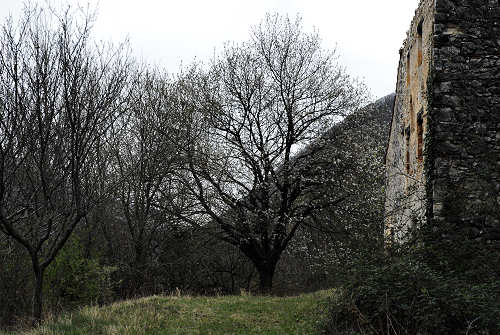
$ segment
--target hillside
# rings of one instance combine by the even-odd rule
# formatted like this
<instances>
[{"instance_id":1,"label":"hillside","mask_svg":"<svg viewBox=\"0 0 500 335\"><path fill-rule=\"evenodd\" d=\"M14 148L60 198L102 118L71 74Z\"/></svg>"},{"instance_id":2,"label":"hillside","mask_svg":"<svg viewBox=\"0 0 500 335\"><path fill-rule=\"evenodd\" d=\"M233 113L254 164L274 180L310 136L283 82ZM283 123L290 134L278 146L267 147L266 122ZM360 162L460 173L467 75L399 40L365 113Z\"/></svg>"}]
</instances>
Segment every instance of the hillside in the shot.
<instances>
[{"instance_id":1,"label":"hillside","mask_svg":"<svg viewBox=\"0 0 500 335\"><path fill-rule=\"evenodd\" d=\"M314 185L308 193L308 199L313 201L317 209L307 223L307 227L298 233L290 248L286 252L277 274L277 283L286 282L288 287L301 287L305 290L312 290L333 286L343 271L350 269L358 260L376 257L381 249L383 227L385 172L384 157L395 94L390 94L351 114L342 121L331 128L302 152L303 157L299 172Z\"/></svg>"},{"instance_id":2,"label":"hillside","mask_svg":"<svg viewBox=\"0 0 500 335\"><path fill-rule=\"evenodd\" d=\"M122 302L103 307L86 307L71 314L66 314L54 320L49 320L39 328L28 332L16 333L8 333L8 335L62 335L87 334L91 335L106 334L133 335L146 334L150 335L157 334L257 334L314 334L318 318L317 314L322 310L318 304L327 298L331 291L322 291L311 294L287 297L231 296L209 297L171 296L155 296Z\"/></svg>"}]
</instances>

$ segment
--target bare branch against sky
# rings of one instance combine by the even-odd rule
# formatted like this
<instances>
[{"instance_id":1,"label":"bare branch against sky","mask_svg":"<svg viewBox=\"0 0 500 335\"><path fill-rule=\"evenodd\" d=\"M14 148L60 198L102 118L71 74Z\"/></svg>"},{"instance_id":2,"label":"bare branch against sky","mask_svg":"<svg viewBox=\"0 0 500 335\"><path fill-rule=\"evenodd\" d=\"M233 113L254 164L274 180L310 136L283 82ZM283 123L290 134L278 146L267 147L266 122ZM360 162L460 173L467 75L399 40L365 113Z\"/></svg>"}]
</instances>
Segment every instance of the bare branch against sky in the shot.
<instances>
[{"instance_id":1,"label":"bare branch against sky","mask_svg":"<svg viewBox=\"0 0 500 335\"><path fill-rule=\"evenodd\" d=\"M317 29L323 41L323 47L333 49L337 45L341 63L345 65L351 74L365 80L374 97L384 96L395 90L396 71L399 57L398 52L419 1L415 0L386 0L382 1L362 0L340 1L314 0L215 0L211 1L199 0L144 0L140 1L124 0L78 0L82 4L98 8L98 17L94 33L104 40L121 41L128 36L135 54L149 62L165 67L171 73L178 72L182 62L185 66L195 60L206 61L212 57L215 50L221 50L225 41L245 41L248 37L251 26L259 23L264 17L266 12L276 12L294 17L297 13L302 15L305 29ZM7 17L10 13L17 17L23 6L23 0L1 0L0 5L0 19ZM51 0L56 7L61 7L60 3L77 3L77 0ZM31 0L45 4L46 0Z\"/></svg>"}]
</instances>

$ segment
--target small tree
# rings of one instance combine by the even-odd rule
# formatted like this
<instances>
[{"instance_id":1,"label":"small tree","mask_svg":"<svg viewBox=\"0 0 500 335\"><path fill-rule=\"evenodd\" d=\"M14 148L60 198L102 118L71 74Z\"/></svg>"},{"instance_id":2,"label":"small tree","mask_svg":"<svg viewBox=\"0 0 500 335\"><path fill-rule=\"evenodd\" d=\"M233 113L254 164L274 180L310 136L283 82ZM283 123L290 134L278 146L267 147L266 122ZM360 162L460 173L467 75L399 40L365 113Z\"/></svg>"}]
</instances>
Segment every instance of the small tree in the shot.
<instances>
[{"instance_id":1,"label":"small tree","mask_svg":"<svg viewBox=\"0 0 500 335\"><path fill-rule=\"evenodd\" d=\"M357 108L366 96L364 86L354 82L336 62L335 53L322 50L318 33L303 33L300 17L293 21L276 15L268 17L258 26L253 29L251 41L238 45L226 45L221 56L216 59L209 73L205 75L195 71L188 73L182 82L180 107L191 114L186 131L187 144L183 145L187 162L185 172L181 177L189 192L197 202L197 207L182 211L180 216L192 224L206 224L214 227L213 233L221 239L238 247L254 264L260 275L260 291L271 292L274 272L281 255L305 220L315 209L314 200L304 194L318 184L303 173L302 163L310 154L300 150L335 122ZM332 203L338 200L332 195Z\"/></svg>"},{"instance_id":2,"label":"small tree","mask_svg":"<svg viewBox=\"0 0 500 335\"><path fill-rule=\"evenodd\" d=\"M2 28L0 40L0 231L20 243L30 255L35 280L32 313L34 324L38 324L42 316L42 292L44 272L67 241L74 229L99 200L96 196L94 168L99 157L96 143L105 139L108 130L121 111L119 104L127 78L127 61L122 56L122 48L94 48L90 38L90 33L93 16L81 10L74 11L69 8L60 14L38 8L26 8L24 16L17 26L10 19Z\"/></svg>"}]
</instances>

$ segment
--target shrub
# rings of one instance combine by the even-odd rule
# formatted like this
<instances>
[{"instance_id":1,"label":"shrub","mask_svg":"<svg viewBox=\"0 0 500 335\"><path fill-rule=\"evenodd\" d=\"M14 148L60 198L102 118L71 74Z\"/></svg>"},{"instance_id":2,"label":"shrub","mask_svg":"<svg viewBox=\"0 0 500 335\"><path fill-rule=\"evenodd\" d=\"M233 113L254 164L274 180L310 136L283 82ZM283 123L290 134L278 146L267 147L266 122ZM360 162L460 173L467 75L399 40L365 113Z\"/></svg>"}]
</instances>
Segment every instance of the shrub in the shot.
<instances>
[{"instance_id":1,"label":"shrub","mask_svg":"<svg viewBox=\"0 0 500 335\"><path fill-rule=\"evenodd\" d=\"M46 288L46 292L53 305L68 307L73 307L79 305L109 302L112 297L113 284L111 278L112 273L115 271L115 267L102 266L97 258L84 257L83 249L78 239L75 238L68 241L54 261L47 269L45 274Z\"/></svg>"},{"instance_id":2,"label":"shrub","mask_svg":"<svg viewBox=\"0 0 500 335\"><path fill-rule=\"evenodd\" d=\"M500 334L500 281L498 275L497 253L484 245L479 249L472 243L461 243L452 247L445 247L441 244L415 251L379 265L358 266L352 273L350 282L345 284L339 294L330 301L329 319L324 325L323 334L350 334L350 332L366 334ZM466 250L473 250L477 252L472 259L462 259L468 266L457 266L460 255L471 253Z\"/></svg>"},{"instance_id":3,"label":"shrub","mask_svg":"<svg viewBox=\"0 0 500 335\"><path fill-rule=\"evenodd\" d=\"M23 319L29 312L31 305L32 282L31 281L31 265L30 260L25 251L21 247L10 240L4 240L0 235L0 329L13 327Z\"/></svg>"}]
</instances>

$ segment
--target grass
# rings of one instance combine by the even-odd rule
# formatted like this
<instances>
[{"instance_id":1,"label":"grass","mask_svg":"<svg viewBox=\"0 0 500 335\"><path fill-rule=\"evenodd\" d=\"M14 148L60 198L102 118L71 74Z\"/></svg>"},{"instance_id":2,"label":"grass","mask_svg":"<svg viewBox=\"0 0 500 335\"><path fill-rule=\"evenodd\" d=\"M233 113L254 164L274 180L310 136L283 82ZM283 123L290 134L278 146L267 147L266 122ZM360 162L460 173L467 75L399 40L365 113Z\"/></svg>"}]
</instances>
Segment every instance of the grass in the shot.
<instances>
[{"instance_id":1,"label":"grass","mask_svg":"<svg viewBox=\"0 0 500 335\"><path fill-rule=\"evenodd\" d=\"M177 296L156 296L117 303L103 307L85 307L76 312L63 315L53 320L48 320L40 327L31 331L8 334L9 335L81 335L85 334L102 335L143 335L206 334L314 334L319 319L323 303L333 291L320 291L315 293L289 297L235 296L205 297Z\"/></svg>"}]
</instances>

